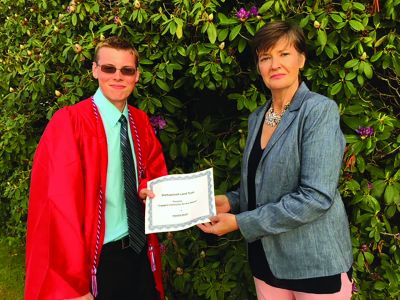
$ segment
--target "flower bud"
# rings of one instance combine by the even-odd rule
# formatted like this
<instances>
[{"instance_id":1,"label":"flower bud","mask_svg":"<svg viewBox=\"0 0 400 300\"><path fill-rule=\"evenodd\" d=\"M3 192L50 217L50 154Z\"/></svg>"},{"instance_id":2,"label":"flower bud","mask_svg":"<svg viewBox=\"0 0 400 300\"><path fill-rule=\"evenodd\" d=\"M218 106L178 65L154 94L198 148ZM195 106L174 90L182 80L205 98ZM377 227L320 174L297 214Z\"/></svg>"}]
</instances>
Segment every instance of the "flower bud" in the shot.
<instances>
[{"instance_id":1,"label":"flower bud","mask_svg":"<svg viewBox=\"0 0 400 300\"><path fill-rule=\"evenodd\" d=\"M9 89L10 93L13 93L15 91L14 88L10 87Z\"/></svg>"},{"instance_id":2,"label":"flower bud","mask_svg":"<svg viewBox=\"0 0 400 300\"><path fill-rule=\"evenodd\" d=\"M27 53L28 56L31 56L32 55L32 51L28 50Z\"/></svg>"},{"instance_id":3,"label":"flower bud","mask_svg":"<svg viewBox=\"0 0 400 300\"><path fill-rule=\"evenodd\" d=\"M50 25L49 19L48 21L46 18L45 23L45 25L48 26Z\"/></svg>"},{"instance_id":4,"label":"flower bud","mask_svg":"<svg viewBox=\"0 0 400 300\"><path fill-rule=\"evenodd\" d=\"M20 44L19 46L22 51L24 48L25 48L23 44Z\"/></svg>"},{"instance_id":5,"label":"flower bud","mask_svg":"<svg viewBox=\"0 0 400 300\"><path fill-rule=\"evenodd\" d=\"M319 29L321 27L320 23L316 20L314 22L314 28Z\"/></svg>"},{"instance_id":6,"label":"flower bud","mask_svg":"<svg viewBox=\"0 0 400 300\"><path fill-rule=\"evenodd\" d=\"M105 36L102 34L100 34L100 41L104 41L105 40Z\"/></svg>"},{"instance_id":7,"label":"flower bud","mask_svg":"<svg viewBox=\"0 0 400 300\"><path fill-rule=\"evenodd\" d=\"M361 60L365 61L367 57L367 56L366 52L363 52L360 58Z\"/></svg>"},{"instance_id":8,"label":"flower bud","mask_svg":"<svg viewBox=\"0 0 400 300\"><path fill-rule=\"evenodd\" d=\"M174 236L172 232L168 232L167 235L167 239L169 240L173 240Z\"/></svg>"},{"instance_id":9,"label":"flower bud","mask_svg":"<svg viewBox=\"0 0 400 300\"><path fill-rule=\"evenodd\" d=\"M220 50L223 50L225 47L225 42L221 42L218 47L219 47Z\"/></svg>"},{"instance_id":10,"label":"flower bud","mask_svg":"<svg viewBox=\"0 0 400 300\"><path fill-rule=\"evenodd\" d=\"M134 8L136 9L140 9L141 5L140 1L136 0L134 2Z\"/></svg>"},{"instance_id":11,"label":"flower bud","mask_svg":"<svg viewBox=\"0 0 400 300\"><path fill-rule=\"evenodd\" d=\"M62 95L60 91L56 90L55 91L55 95L56 97L60 97Z\"/></svg>"},{"instance_id":12,"label":"flower bud","mask_svg":"<svg viewBox=\"0 0 400 300\"><path fill-rule=\"evenodd\" d=\"M78 53L82 52L82 46L78 44L75 44L74 47L73 46L75 52Z\"/></svg>"},{"instance_id":13,"label":"flower bud","mask_svg":"<svg viewBox=\"0 0 400 300\"><path fill-rule=\"evenodd\" d=\"M59 29L56 25L54 28L54 32L57 33L59 32Z\"/></svg>"},{"instance_id":14,"label":"flower bud","mask_svg":"<svg viewBox=\"0 0 400 300\"><path fill-rule=\"evenodd\" d=\"M32 8L30 8L30 12L34 12L34 9Z\"/></svg>"},{"instance_id":15,"label":"flower bud","mask_svg":"<svg viewBox=\"0 0 400 300\"><path fill-rule=\"evenodd\" d=\"M201 251L200 256L201 258L205 258L206 254L205 251Z\"/></svg>"},{"instance_id":16,"label":"flower bud","mask_svg":"<svg viewBox=\"0 0 400 300\"><path fill-rule=\"evenodd\" d=\"M177 267L176 272L177 275L183 275L183 269L179 267Z\"/></svg>"},{"instance_id":17,"label":"flower bud","mask_svg":"<svg viewBox=\"0 0 400 300\"><path fill-rule=\"evenodd\" d=\"M212 13L208 15L208 21L211 21L209 22L213 21L213 14Z\"/></svg>"},{"instance_id":18,"label":"flower bud","mask_svg":"<svg viewBox=\"0 0 400 300\"><path fill-rule=\"evenodd\" d=\"M68 13L72 13L76 11L76 6L74 5L70 5L67 7L67 11Z\"/></svg>"}]
</instances>

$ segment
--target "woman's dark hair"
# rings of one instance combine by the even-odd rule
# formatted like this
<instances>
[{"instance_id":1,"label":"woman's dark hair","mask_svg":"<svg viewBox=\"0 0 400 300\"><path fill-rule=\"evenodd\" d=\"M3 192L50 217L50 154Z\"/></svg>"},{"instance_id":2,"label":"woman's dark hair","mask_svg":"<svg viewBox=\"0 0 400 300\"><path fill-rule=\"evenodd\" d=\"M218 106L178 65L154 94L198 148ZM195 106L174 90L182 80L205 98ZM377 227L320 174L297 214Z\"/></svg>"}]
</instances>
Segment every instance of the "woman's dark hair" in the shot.
<instances>
[{"instance_id":1,"label":"woman's dark hair","mask_svg":"<svg viewBox=\"0 0 400 300\"><path fill-rule=\"evenodd\" d=\"M301 28L296 24L286 21L272 21L259 29L250 43L256 64L257 64L258 60L258 55L269 50L282 38L287 38L290 43L294 46L299 53L306 55L306 42L304 34Z\"/></svg>"}]
</instances>

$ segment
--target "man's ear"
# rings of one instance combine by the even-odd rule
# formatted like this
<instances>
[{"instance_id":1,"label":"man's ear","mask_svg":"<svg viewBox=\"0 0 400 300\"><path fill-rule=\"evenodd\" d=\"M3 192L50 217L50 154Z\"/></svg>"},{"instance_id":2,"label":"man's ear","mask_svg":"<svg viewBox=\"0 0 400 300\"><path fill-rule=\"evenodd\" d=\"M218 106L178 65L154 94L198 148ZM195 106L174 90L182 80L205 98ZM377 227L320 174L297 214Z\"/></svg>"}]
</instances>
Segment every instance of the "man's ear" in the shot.
<instances>
[{"instance_id":1,"label":"man's ear","mask_svg":"<svg viewBox=\"0 0 400 300\"><path fill-rule=\"evenodd\" d=\"M97 64L98 63L94 62L92 64L92 73L94 78L97 79L98 77L97 71L98 72Z\"/></svg>"},{"instance_id":2,"label":"man's ear","mask_svg":"<svg viewBox=\"0 0 400 300\"><path fill-rule=\"evenodd\" d=\"M140 71L141 70L137 69L135 75L135 83L137 83L139 81L140 77Z\"/></svg>"}]
</instances>

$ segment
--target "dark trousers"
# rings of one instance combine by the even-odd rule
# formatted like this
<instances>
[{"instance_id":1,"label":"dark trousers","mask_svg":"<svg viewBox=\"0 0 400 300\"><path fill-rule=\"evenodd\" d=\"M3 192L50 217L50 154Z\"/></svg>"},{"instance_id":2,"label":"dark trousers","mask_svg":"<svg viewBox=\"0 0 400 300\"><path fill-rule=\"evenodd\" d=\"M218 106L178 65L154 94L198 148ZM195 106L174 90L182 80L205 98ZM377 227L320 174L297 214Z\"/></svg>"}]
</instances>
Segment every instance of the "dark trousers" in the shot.
<instances>
[{"instance_id":1,"label":"dark trousers","mask_svg":"<svg viewBox=\"0 0 400 300\"><path fill-rule=\"evenodd\" d=\"M100 256L99 265L97 273L98 295L95 300L160 300L159 295L155 287L155 283L147 256L147 247L145 247L140 254L136 254L131 248L124 248L125 243L120 240L115 242L111 242L104 245Z\"/></svg>"}]
</instances>

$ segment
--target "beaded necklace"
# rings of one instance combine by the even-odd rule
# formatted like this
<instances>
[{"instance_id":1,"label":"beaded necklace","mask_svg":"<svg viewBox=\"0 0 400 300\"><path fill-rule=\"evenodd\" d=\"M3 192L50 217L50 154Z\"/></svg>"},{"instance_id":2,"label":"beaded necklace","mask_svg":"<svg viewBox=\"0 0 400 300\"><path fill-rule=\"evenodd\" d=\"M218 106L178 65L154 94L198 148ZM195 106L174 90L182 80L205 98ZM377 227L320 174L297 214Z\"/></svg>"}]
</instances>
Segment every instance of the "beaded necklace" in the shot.
<instances>
[{"instance_id":1,"label":"beaded necklace","mask_svg":"<svg viewBox=\"0 0 400 300\"><path fill-rule=\"evenodd\" d=\"M287 109L290 105L290 103L289 103L285 105L283 110L282 113L279 114L275 113L272 103L271 106L266 113L265 116L264 124L271 127L277 127L280 122L284 113L285 113Z\"/></svg>"}]
</instances>

